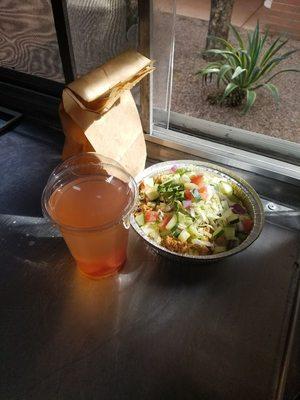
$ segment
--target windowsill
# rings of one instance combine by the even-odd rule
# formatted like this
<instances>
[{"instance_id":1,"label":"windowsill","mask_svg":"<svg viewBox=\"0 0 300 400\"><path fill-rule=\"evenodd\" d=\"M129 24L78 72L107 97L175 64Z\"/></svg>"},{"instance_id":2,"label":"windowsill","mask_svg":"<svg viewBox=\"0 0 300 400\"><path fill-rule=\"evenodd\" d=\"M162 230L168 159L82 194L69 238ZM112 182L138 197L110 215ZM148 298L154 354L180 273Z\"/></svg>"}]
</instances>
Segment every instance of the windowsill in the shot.
<instances>
[{"instance_id":1,"label":"windowsill","mask_svg":"<svg viewBox=\"0 0 300 400\"><path fill-rule=\"evenodd\" d=\"M185 154L185 158L188 156L197 157L247 171L250 171L254 173L284 182L288 182L296 186L300 186L300 167L277 159L264 156L230 146L182 133L165 129L155 125L151 135L146 135L147 141L154 143L163 147L165 153L169 148L172 153L175 150Z\"/></svg>"},{"instance_id":2,"label":"windowsill","mask_svg":"<svg viewBox=\"0 0 300 400\"><path fill-rule=\"evenodd\" d=\"M258 133L235 127L207 120L197 118L181 113L170 111L170 129L179 132L185 133L200 138L235 147L248 151L252 151L275 159L279 159L283 161L290 162L296 165L300 165L300 143L293 142L264 134ZM167 112L161 109L154 109L153 116L154 124L160 126L166 127L166 122L168 117Z\"/></svg>"}]
</instances>

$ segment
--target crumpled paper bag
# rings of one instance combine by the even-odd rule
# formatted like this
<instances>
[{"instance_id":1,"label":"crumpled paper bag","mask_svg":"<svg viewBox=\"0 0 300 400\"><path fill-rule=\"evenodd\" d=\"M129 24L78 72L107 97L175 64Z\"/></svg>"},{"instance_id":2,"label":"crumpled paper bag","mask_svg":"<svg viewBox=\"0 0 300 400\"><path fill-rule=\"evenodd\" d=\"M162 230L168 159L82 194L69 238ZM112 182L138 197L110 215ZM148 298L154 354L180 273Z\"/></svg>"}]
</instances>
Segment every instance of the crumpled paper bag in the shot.
<instances>
[{"instance_id":1,"label":"crumpled paper bag","mask_svg":"<svg viewBox=\"0 0 300 400\"><path fill-rule=\"evenodd\" d=\"M133 50L129 50L71 83L64 89L60 106L60 116L65 136L65 143L63 151L63 160L81 152L93 151L116 160L130 173L134 176L144 169L146 157L146 147L140 118L133 98L130 89L154 69L151 60Z\"/></svg>"}]
</instances>

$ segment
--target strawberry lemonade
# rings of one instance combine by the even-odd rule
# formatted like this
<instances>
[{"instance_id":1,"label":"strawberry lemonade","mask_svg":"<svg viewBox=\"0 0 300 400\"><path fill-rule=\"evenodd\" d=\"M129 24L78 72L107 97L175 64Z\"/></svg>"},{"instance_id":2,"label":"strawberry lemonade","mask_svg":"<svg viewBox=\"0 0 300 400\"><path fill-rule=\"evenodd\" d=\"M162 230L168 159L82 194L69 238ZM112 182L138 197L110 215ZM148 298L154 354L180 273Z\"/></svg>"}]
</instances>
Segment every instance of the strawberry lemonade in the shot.
<instances>
[{"instance_id":1,"label":"strawberry lemonade","mask_svg":"<svg viewBox=\"0 0 300 400\"><path fill-rule=\"evenodd\" d=\"M96 278L111 275L117 272L125 262L128 237L128 227L125 221L135 202L135 189L132 178L124 171L119 171L120 167L112 166L106 169L103 163L101 173L94 173L93 168L90 174L85 174L74 179L77 174L72 173L73 179L65 179L65 183L53 188L45 208L50 217L59 227L67 244L81 271L88 276ZM106 172L110 169L114 169L114 174ZM48 184L52 181L50 177ZM62 174L67 173L63 170Z\"/></svg>"}]
</instances>

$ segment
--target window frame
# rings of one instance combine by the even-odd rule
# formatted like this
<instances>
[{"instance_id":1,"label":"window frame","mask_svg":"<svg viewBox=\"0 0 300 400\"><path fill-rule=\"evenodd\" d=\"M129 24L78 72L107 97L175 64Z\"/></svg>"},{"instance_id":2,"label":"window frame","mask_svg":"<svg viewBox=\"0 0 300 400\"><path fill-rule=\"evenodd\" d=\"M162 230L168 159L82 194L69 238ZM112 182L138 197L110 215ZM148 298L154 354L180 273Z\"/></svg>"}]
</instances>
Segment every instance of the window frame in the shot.
<instances>
[{"instance_id":1,"label":"window frame","mask_svg":"<svg viewBox=\"0 0 300 400\"><path fill-rule=\"evenodd\" d=\"M153 79L151 74L142 81L140 85L141 100L140 105L140 114L146 140L149 144L153 143L189 154L226 165L238 165L246 170L250 170L263 175L300 185L300 151L298 152L300 145L282 140L251 132L246 132L241 129L223 125L190 117L170 111L162 118L157 117L158 113L167 112L160 110L153 110ZM5 100L6 106L31 114L36 118L44 118L48 124L54 124L59 129L60 125L57 110L62 91L65 85L61 83L0 67L0 87L5 96L0 94L0 100ZM62 65L66 83L75 79L76 73L67 10L66 0L51 0L52 8ZM138 0L139 20L139 39L138 50L147 57L152 58L152 26L153 0ZM159 121L167 119L170 123L167 130ZM172 79L172 59L170 65L170 71L168 79ZM251 144L256 153L251 152Z\"/></svg>"},{"instance_id":2,"label":"window frame","mask_svg":"<svg viewBox=\"0 0 300 400\"><path fill-rule=\"evenodd\" d=\"M266 135L219 123L185 115L176 112L170 111L169 128L171 131L180 132L194 136L196 138L205 139L243 150L271 157L281 161L285 161L289 160L289 162L296 165L300 165L300 144L275 137L271 137ZM158 121L165 121L167 112L159 109L153 109L154 121L153 126L154 130L165 126Z\"/></svg>"}]
</instances>

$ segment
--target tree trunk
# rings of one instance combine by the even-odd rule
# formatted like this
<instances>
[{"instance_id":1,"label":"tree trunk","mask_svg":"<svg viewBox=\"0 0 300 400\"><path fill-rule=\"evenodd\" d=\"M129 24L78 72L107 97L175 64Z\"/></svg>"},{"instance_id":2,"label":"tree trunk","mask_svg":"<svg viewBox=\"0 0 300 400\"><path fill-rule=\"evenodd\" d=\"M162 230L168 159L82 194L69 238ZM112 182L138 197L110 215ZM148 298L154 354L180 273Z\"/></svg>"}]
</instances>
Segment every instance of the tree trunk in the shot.
<instances>
[{"instance_id":1,"label":"tree trunk","mask_svg":"<svg viewBox=\"0 0 300 400\"><path fill-rule=\"evenodd\" d=\"M209 24L208 29L208 36L206 42L206 50L216 48L222 48L222 45L217 41L208 37L211 35L223 38L227 40L228 38L229 26L231 19L232 12L233 8L234 0L211 0L211 7ZM216 60L215 56L204 55L203 58L206 60Z\"/></svg>"}]
</instances>

